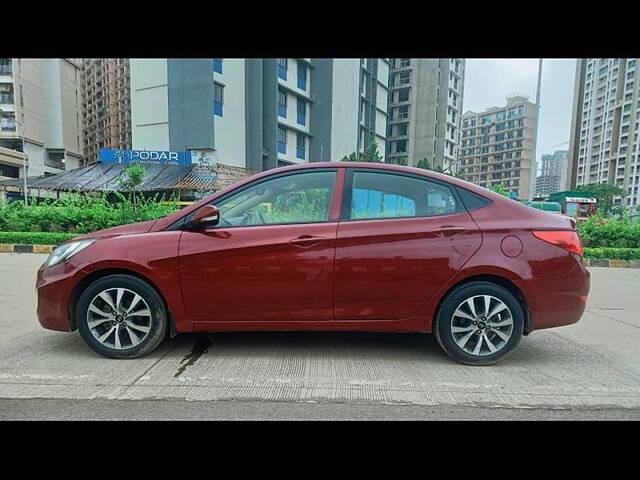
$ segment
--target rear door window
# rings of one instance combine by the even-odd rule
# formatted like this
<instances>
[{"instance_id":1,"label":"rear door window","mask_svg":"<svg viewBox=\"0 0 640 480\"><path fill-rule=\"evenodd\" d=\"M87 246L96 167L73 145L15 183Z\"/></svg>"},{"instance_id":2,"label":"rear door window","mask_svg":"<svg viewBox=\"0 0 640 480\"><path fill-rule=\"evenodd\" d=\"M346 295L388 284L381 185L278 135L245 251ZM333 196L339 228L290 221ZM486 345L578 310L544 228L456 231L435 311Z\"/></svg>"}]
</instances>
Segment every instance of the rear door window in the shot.
<instances>
[{"instance_id":1,"label":"rear door window","mask_svg":"<svg viewBox=\"0 0 640 480\"><path fill-rule=\"evenodd\" d=\"M343 217L353 220L436 216L454 213L460 210L455 196L450 188L443 184L411 176L384 172L354 171L350 195L346 195L344 201L348 202L343 209Z\"/></svg>"}]
</instances>

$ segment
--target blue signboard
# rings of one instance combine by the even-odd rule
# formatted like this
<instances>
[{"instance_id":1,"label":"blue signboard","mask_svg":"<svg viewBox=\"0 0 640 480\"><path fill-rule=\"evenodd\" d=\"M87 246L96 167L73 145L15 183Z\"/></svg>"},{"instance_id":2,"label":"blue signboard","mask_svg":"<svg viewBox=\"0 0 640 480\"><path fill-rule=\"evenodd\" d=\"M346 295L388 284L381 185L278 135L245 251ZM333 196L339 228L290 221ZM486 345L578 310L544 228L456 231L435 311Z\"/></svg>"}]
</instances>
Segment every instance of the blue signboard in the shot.
<instances>
[{"instance_id":1,"label":"blue signboard","mask_svg":"<svg viewBox=\"0 0 640 480\"><path fill-rule=\"evenodd\" d=\"M128 150L106 149L100 149L100 161L103 163L152 163L176 165L192 165L192 152L153 151L145 150Z\"/></svg>"},{"instance_id":2,"label":"blue signboard","mask_svg":"<svg viewBox=\"0 0 640 480\"><path fill-rule=\"evenodd\" d=\"M518 198L518 194L519 193L513 191L509 192L510 198L512 199L516 199Z\"/></svg>"}]
</instances>

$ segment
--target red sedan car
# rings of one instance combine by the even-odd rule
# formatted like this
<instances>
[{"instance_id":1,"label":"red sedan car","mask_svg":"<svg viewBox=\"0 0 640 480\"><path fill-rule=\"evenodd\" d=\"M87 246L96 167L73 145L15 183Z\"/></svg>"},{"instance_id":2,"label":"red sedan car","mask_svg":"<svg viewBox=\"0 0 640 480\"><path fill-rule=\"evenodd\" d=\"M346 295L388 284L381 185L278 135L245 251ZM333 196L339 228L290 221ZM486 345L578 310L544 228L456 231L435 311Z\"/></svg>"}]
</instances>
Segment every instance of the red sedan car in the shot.
<instances>
[{"instance_id":1,"label":"red sedan car","mask_svg":"<svg viewBox=\"0 0 640 480\"><path fill-rule=\"evenodd\" d=\"M504 358L530 331L576 323L584 312L591 278L583 263L581 242L573 219L540 211L458 179L422 169L383 164L357 163L314 163L275 169L256 175L162 219L112 228L78 237L58 247L38 271L38 319L45 328L69 332L77 329L88 345L103 356L134 359L155 349L169 332L293 330L404 332L433 332L445 352L461 363L487 365Z\"/></svg>"}]
</instances>

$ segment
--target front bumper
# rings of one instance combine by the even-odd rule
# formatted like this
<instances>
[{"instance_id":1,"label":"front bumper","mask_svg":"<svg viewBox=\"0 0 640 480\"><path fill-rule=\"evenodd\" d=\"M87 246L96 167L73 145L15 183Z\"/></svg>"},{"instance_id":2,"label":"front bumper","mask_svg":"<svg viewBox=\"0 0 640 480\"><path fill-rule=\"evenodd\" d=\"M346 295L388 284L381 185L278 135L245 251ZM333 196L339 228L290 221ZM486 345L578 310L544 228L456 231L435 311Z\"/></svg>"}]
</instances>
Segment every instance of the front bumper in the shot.
<instances>
[{"instance_id":1,"label":"front bumper","mask_svg":"<svg viewBox=\"0 0 640 480\"><path fill-rule=\"evenodd\" d=\"M36 289L37 293L37 314L39 322L46 329L68 332L74 331L70 321L69 307L73 291L83 275L80 269L67 262L63 262L53 267L39 269L37 273Z\"/></svg>"}]
</instances>

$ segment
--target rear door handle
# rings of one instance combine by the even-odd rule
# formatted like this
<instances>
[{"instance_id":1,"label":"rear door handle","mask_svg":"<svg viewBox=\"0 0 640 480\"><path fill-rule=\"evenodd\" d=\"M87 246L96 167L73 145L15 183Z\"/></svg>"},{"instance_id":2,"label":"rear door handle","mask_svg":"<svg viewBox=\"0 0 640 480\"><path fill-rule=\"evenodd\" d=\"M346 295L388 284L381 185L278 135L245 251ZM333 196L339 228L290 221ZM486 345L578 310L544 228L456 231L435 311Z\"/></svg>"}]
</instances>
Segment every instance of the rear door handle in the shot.
<instances>
[{"instance_id":1,"label":"rear door handle","mask_svg":"<svg viewBox=\"0 0 640 480\"><path fill-rule=\"evenodd\" d=\"M323 237L317 237L309 235L303 235L289 241L289 243L301 248L309 248L313 246L318 245L327 240Z\"/></svg>"}]
</instances>

